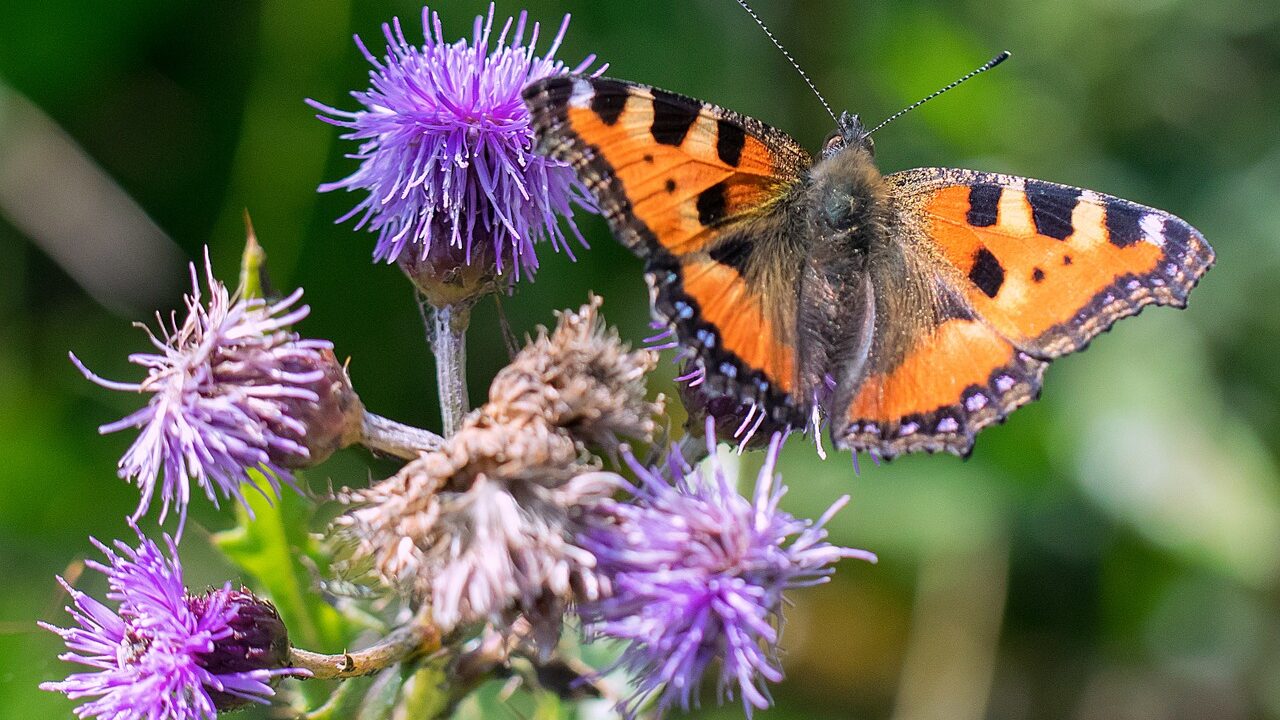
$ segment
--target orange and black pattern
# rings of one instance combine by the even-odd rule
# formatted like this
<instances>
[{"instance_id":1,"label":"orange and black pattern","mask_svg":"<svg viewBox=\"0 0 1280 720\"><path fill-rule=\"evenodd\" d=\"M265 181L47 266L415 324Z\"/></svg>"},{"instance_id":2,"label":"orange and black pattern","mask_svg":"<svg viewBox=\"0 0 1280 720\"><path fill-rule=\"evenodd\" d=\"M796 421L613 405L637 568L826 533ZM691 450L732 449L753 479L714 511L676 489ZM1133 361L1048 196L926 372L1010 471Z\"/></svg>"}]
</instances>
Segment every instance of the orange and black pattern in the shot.
<instances>
[{"instance_id":1,"label":"orange and black pattern","mask_svg":"<svg viewBox=\"0 0 1280 720\"><path fill-rule=\"evenodd\" d=\"M932 259L938 277L968 306L960 315L918 332L912 350L901 358L877 358L885 366L867 377L845 412L846 428L837 431L837 441L847 447L869 450L886 457L919 450L969 453L976 433L1038 396L1043 373L1050 359L1081 349L1112 324L1150 304L1185 306L1188 294L1213 261L1213 252L1198 231L1174 215L1099 193L1026 178L953 169L924 168L888 176L900 214L898 233L907 250Z\"/></svg>"},{"instance_id":2,"label":"orange and black pattern","mask_svg":"<svg viewBox=\"0 0 1280 720\"><path fill-rule=\"evenodd\" d=\"M554 77L530 85L523 93L545 153L571 163L600 202L604 214L621 241L646 260L657 253L678 257L709 248L717 234L717 229L740 215L752 213L779 196L812 163L806 152L784 134L754 120L693 99L641 85L606 78Z\"/></svg>"},{"instance_id":3,"label":"orange and black pattern","mask_svg":"<svg viewBox=\"0 0 1280 720\"><path fill-rule=\"evenodd\" d=\"M927 167L882 177L875 167L867 134L855 117L846 116L816 164L789 136L750 118L683 96L624 81L573 76L544 79L524 90L543 152L571 163L595 196L615 235L645 261L654 312L706 373L708 391L753 404L777 424L804 427L815 405L829 419L836 446L889 458L912 451L970 453L977 433L1038 396L1050 360L1080 349L1119 320L1153 304L1183 307L1192 288L1213 263L1214 253L1198 230L1168 213L1088 190L1014 176Z\"/></svg>"},{"instance_id":4,"label":"orange and black pattern","mask_svg":"<svg viewBox=\"0 0 1280 720\"><path fill-rule=\"evenodd\" d=\"M904 209L904 222L935 246L945 261L968 279L968 296L976 311L993 327L1028 352L1052 358L1080 349L1119 319L1136 313L1148 303L1184 307L1189 293L1213 261L1213 252L1199 231L1172 214L1092 191L1019 177L962 170L920 169L888 176Z\"/></svg>"},{"instance_id":5,"label":"orange and black pattern","mask_svg":"<svg viewBox=\"0 0 1280 720\"><path fill-rule=\"evenodd\" d=\"M595 196L615 235L645 261L654 309L660 321L670 326L707 372L708 391L736 395L765 409L780 423L791 424L807 416L809 406L795 397L794 303L769 291L778 284L764 282L786 265L763 266L778 250L765 247L779 219L773 211L777 201L793 188L812 160L790 137L759 122L697 100L637 84L603 78L559 77L540 81L526 88L524 95L545 153L571 163Z\"/></svg>"}]
</instances>

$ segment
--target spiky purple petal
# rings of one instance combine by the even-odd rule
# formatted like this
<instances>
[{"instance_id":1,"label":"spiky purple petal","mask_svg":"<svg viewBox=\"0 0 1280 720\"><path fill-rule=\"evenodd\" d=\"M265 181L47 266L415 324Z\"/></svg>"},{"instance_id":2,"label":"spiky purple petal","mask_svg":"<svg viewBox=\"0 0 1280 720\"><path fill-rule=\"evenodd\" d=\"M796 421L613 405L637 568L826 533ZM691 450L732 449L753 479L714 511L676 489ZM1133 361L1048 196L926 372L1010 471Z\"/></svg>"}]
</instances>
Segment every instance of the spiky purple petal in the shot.
<instances>
[{"instance_id":1,"label":"spiky purple petal","mask_svg":"<svg viewBox=\"0 0 1280 720\"><path fill-rule=\"evenodd\" d=\"M270 682L281 676L300 672L278 666L228 672L209 666L206 660L224 642L237 636L238 615L247 604L229 588L211 591L195 604L187 593L173 540L166 537L168 554L138 532L139 545L136 549L118 540L112 548L95 540L94 544L106 555L107 564L91 561L86 565L108 576L108 600L116 604L116 610L69 585L59 577L74 603L66 609L78 627L62 628L41 622L41 626L59 635L69 650L58 657L93 669L72 674L60 681L42 683L41 689L62 693L75 700L91 698L76 708L77 717L104 720L211 720L226 704L217 700L222 694L243 701L265 703L275 694Z\"/></svg>"},{"instance_id":2,"label":"spiky purple petal","mask_svg":"<svg viewBox=\"0 0 1280 720\"><path fill-rule=\"evenodd\" d=\"M213 276L206 249L204 278L210 295L205 306L194 263L190 267L193 289L185 299L187 315L180 325L175 315L166 321L157 315L159 335L147 330L156 353L134 353L129 360L147 370L147 377L138 384L107 381L88 370L73 354L70 359L91 381L110 389L151 395L148 404L118 421L100 427L102 434L138 427L139 435L118 463L118 475L139 485L142 495L133 519L143 516L158 490L162 522L173 504L184 522L192 479L216 505L220 496L242 499L242 482L259 489L247 472L258 470L278 495L280 482L293 485L291 470L312 460L310 434L318 409L328 407L338 393L350 387L335 387L335 373L345 379L327 341L302 339L288 328L308 315L309 307L299 304L301 289L277 302L235 297Z\"/></svg>"},{"instance_id":3,"label":"spiky purple petal","mask_svg":"<svg viewBox=\"0 0 1280 720\"><path fill-rule=\"evenodd\" d=\"M632 502L605 501L581 534L579 544L597 557L598 571L612 582L612 596L579 607L588 635L626 641L626 648L618 664L634 677L635 690L626 708L631 712L653 695L661 712L676 705L687 710L696 703L701 681L713 664L718 663L717 698L739 696L748 715L771 704L766 684L783 678L775 653L784 590L824 582L840 558L876 559L870 552L835 546L826 541L825 523L848 499L840 499L816 522L797 519L778 508L785 490L774 473L782 435L773 436L751 500L738 494L715 459L708 477L641 467L631 461L639 480ZM712 421L707 421L708 448L714 459L715 432ZM663 476L677 475L674 486Z\"/></svg>"}]
</instances>

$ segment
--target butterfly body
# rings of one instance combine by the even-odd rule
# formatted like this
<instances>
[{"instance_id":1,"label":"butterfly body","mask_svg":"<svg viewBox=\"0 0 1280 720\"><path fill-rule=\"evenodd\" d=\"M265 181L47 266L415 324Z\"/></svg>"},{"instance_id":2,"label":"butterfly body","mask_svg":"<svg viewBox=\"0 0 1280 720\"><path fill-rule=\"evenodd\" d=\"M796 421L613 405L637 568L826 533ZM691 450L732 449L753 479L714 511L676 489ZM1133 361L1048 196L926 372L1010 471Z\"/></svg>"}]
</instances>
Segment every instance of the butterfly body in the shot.
<instances>
[{"instance_id":1,"label":"butterfly body","mask_svg":"<svg viewBox=\"0 0 1280 720\"><path fill-rule=\"evenodd\" d=\"M1086 190L1023 178L957 169L925 168L883 175L874 162L874 145L856 116L843 115L815 162L791 137L751 118L696 100L637 84L604 78L556 77L526 87L525 98L545 152L572 163L596 197L616 236L644 260L656 319L670 327L705 375L708 392L748 404L757 423L804 428L818 408L828 419L836 445L885 457L916 451L969 453L977 432L1037 396L1049 360L1082 347L1116 320L1152 303L1184 306L1188 292L1213 262L1213 251L1195 229L1168 213Z\"/></svg>"}]
</instances>

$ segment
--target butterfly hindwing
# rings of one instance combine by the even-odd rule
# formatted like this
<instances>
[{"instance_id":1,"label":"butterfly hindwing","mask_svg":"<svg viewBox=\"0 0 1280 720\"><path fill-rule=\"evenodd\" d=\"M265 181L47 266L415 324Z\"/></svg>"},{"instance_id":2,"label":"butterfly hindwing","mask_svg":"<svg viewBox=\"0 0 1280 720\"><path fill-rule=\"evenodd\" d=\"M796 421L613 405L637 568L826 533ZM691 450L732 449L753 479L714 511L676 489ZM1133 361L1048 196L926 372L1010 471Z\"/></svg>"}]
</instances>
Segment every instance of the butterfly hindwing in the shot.
<instances>
[{"instance_id":1,"label":"butterfly hindwing","mask_svg":"<svg viewBox=\"0 0 1280 720\"><path fill-rule=\"evenodd\" d=\"M905 353L890 361L879 358L850 396L844 413L833 428L837 445L854 450L864 450L884 459L915 451L970 453L977 431L1008 416L1014 409L1038 397L1046 362L1022 351L977 318L957 316L919 330Z\"/></svg>"},{"instance_id":2,"label":"butterfly hindwing","mask_svg":"<svg viewBox=\"0 0 1280 720\"><path fill-rule=\"evenodd\" d=\"M967 454L978 431L1037 397L1046 362L1023 351L979 318L963 293L941 270L926 246L890 237L884 246L873 251L875 260L868 265L868 279L874 295L874 330L868 354L838 373L839 382L831 412L833 438L839 447L867 451L882 458L919 451ZM852 293L845 304L855 305Z\"/></svg>"},{"instance_id":3,"label":"butterfly hindwing","mask_svg":"<svg viewBox=\"0 0 1280 720\"><path fill-rule=\"evenodd\" d=\"M616 237L644 260L656 315L677 333L678 339L705 371L709 389L767 407L778 419L790 422L806 410L794 397L797 386L794 289L803 255L793 241L799 234L781 205L800 185L811 158L789 136L760 122L710 104L643 85L611 79L567 76L543 79L523 91L543 152L571 164L595 196Z\"/></svg>"}]
</instances>

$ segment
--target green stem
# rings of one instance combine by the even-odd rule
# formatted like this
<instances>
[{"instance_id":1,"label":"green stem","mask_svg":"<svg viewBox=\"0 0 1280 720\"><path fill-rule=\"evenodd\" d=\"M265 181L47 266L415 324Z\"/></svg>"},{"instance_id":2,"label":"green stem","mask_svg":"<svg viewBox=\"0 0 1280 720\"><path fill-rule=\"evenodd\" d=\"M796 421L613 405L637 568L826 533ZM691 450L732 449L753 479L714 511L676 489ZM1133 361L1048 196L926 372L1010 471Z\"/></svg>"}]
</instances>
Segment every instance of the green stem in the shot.
<instances>
[{"instance_id":1,"label":"green stem","mask_svg":"<svg viewBox=\"0 0 1280 720\"><path fill-rule=\"evenodd\" d=\"M400 423L371 413L366 410L362 418L362 432L360 442L370 450L406 460L416 459L421 453L437 450L445 444L443 438L429 431Z\"/></svg>"},{"instance_id":2,"label":"green stem","mask_svg":"<svg viewBox=\"0 0 1280 720\"><path fill-rule=\"evenodd\" d=\"M441 646L441 636L439 630L429 620L423 612L411 622L393 631L375 645L357 652L328 655L292 648L288 666L308 671L311 679L341 679L359 677L373 674L393 665L437 651Z\"/></svg>"},{"instance_id":3,"label":"green stem","mask_svg":"<svg viewBox=\"0 0 1280 720\"><path fill-rule=\"evenodd\" d=\"M470 409L466 385L466 354L465 337L470 318L471 304L467 302L433 308L432 318L433 322L432 345L436 360L437 381L442 417L443 437L450 437L460 428L464 417Z\"/></svg>"}]
</instances>

